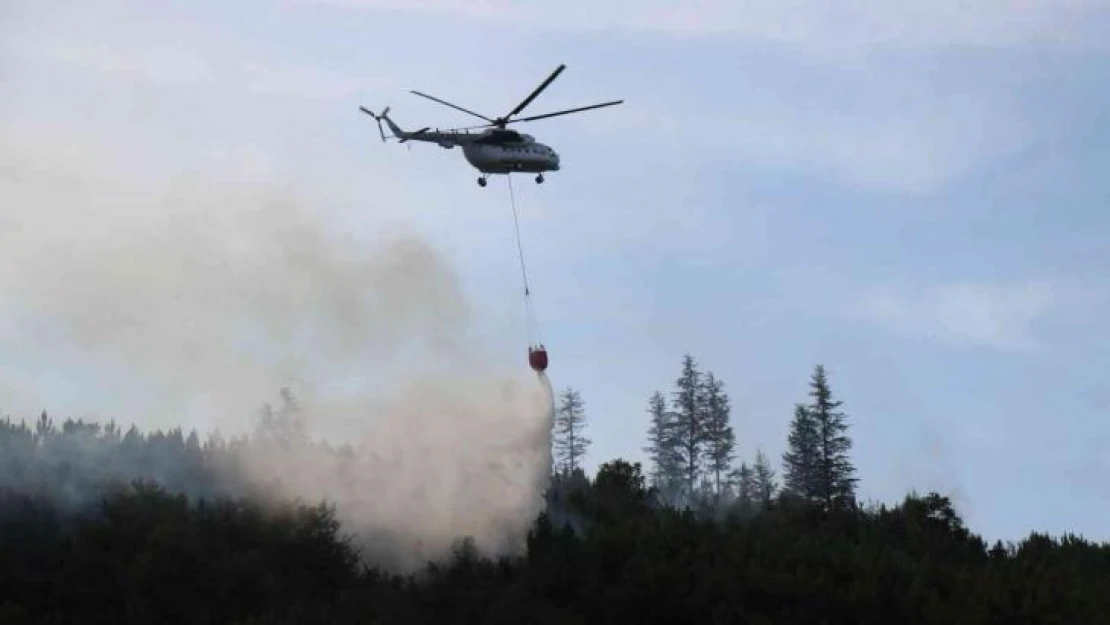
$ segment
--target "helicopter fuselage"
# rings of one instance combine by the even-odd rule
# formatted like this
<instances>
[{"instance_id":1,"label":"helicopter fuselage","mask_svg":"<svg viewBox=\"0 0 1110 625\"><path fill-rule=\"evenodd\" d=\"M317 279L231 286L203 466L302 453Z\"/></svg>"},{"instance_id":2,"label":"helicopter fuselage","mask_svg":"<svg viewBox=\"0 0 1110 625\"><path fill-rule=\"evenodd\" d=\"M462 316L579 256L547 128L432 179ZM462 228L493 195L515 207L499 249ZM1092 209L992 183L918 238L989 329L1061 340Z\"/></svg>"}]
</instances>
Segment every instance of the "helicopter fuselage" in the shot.
<instances>
[{"instance_id":1,"label":"helicopter fuselage","mask_svg":"<svg viewBox=\"0 0 1110 625\"><path fill-rule=\"evenodd\" d=\"M467 161L482 174L505 174L517 172L540 173L560 170L560 156L548 145L537 142L532 135L508 130L488 130L477 134L453 132L429 131L411 133L402 131L395 134L407 140L434 143L446 149L460 146Z\"/></svg>"},{"instance_id":2,"label":"helicopter fuselage","mask_svg":"<svg viewBox=\"0 0 1110 625\"><path fill-rule=\"evenodd\" d=\"M559 155L547 145L533 141L514 145L510 144L492 144L474 143L464 144L461 149L467 161L480 172L487 174L506 174L516 172L541 173L548 171L559 171Z\"/></svg>"},{"instance_id":3,"label":"helicopter fuselage","mask_svg":"<svg viewBox=\"0 0 1110 625\"><path fill-rule=\"evenodd\" d=\"M399 140L434 143L448 150L459 146L469 164L483 174L478 183L485 187L485 176L492 174L537 173L537 182L543 182L543 172L560 170L560 158L557 152L549 146L536 141L532 135L504 129L492 129L477 133L432 130L424 129L413 132L404 131L383 113L378 117L386 122Z\"/></svg>"}]
</instances>

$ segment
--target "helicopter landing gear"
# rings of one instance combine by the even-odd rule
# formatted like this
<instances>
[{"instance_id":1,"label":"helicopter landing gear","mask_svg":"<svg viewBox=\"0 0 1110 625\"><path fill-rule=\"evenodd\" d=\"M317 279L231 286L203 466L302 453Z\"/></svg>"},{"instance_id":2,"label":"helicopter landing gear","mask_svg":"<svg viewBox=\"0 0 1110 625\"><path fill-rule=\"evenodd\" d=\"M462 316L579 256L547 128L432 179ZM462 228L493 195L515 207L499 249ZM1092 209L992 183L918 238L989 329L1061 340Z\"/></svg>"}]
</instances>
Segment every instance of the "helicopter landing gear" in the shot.
<instances>
[{"instance_id":1,"label":"helicopter landing gear","mask_svg":"<svg viewBox=\"0 0 1110 625\"><path fill-rule=\"evenodd\" d=\"M545 179L543 175L542 174L538 174L535 179L535 180L537 184L541 184L543 183Z\"/></svg>"},{"instance_id":2,"label":"helicopter landing gear","mask_svg":"<svg viewBox=\"0 0 1110 625\"><path fill-rule=\"evenodd\" d=\"M485 176L482 176L477 179L479 186L484 187L487 185L487 180Z\"/></svg>"}]
</instances>

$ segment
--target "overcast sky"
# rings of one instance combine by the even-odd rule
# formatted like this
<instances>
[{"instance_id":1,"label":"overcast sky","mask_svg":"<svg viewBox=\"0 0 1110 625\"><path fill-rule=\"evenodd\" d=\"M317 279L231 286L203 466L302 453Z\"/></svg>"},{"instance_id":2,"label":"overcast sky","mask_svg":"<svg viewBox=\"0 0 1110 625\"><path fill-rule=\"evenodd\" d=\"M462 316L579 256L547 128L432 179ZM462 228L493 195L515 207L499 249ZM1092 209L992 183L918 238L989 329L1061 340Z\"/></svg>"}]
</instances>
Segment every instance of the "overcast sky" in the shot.
<instances>
[{"instance_id":1,"label":"overcast sky","mask_svg":"<svg viewBox=\"0 0 1110 625\"><path fill-rule=\"evenodd\" d=\"M120 374L109 388L98 374L148 365L83 357L65 332L53 332L26 289L43 266L59 284L80 284L86 261L63 262L97 232L107 241L122 228L171 228L153 197L178 184L280 189L310 205L312 219L331 236L415 232L434 245L456 274L469 305L468 328L504 366L524 368L525 329L506 180L481 188L459 150L380 143L374 123L356 107L385 108L404 127L469 125L474 119L406 92L420 89L491 116L505 114L561 62L569 69L527 109L532 114L623 97L624 105L519 126L560 152L564 168L538 187L528 175L515 178L524 242L553 383L581 390L590 422L589 468L618 455L642 461L648 395L671 387L685 352L726 381L742 460L760 448L779 459L794 401L805 401L811 367L824 362L850 419L863 498L894 501L911 488L940 490L954 497L974 529L990 537L1016 538L1036 529L1110 539L1104 520L1110 517L1110 179L1104 175L1110 152L1110 3L1099 0L848 2L564 2L350 0L132 3L110 1L32 3L3 0L0 4L0 126L7 198L1 204L0 386L12 415L111 413L120 420L169 426L124 399L143 391L136 377ZM133 208L93 210L127 188ZM165 321L157 335L185 342L189 329ZM230 286L202 304L214 315L223 311ZM117 257L115 271L140 271ZM71 293L70 310L88 305ZM65 195L64 208L44 208Z\"/></svg>"}]
</instances>

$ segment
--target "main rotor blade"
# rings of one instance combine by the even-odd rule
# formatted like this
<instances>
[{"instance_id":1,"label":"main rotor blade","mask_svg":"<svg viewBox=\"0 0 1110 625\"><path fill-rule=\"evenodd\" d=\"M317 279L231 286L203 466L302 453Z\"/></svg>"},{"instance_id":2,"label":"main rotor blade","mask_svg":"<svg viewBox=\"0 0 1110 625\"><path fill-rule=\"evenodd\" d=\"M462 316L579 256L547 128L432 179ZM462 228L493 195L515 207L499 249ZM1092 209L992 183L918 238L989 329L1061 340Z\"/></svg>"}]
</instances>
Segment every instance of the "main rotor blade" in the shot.
<instances>
[{"instance_id":1,"label":"main rotor blade","mask_svg":"<svg viewBox=\"0 0 1110 625\"><path fill-rule=\"evenodd\" d=\"M497 124L484 124L475 126L450 128L438 131L445 133L460 132L464 132L472 130L480 129L489 128L497 126Z\"/></svg>"},{"instance_id":2,"label":"main rotor blade","mask_svg":"<svg viewBox=\"0 0 1110 625\"><path fill-rule=\"evenodd\" d=\"M520 112L533 100L560 74L566 69L565 64L560 64L546 80L542 83L523 101L503 118L505 120Z\"/></svg>"},{"instance_id":3,"label":"main rotor blade","mask_svg":"<svg viewBox=\"0 0 1110 625\"><path fill-rule=\"evenodd\" d=\"M438 98L422 93L418 91L412 90L411 93L431 100L444 105L469 114L491 123L495 123L493 120L485 116L466 109Z\"/></svg>"},{"instance_id":4,"label":"main rotor blade","mask_svg":"<svg viewBox=\"0 0 1110 625\"><path fill-rule=\"evenodd\" d=\"M507 123L530 121L541 119L594 109L623 103L623 99L609 102L582 107L549 113L533 116L511 120Z\"/></svg>"}]
</instances>

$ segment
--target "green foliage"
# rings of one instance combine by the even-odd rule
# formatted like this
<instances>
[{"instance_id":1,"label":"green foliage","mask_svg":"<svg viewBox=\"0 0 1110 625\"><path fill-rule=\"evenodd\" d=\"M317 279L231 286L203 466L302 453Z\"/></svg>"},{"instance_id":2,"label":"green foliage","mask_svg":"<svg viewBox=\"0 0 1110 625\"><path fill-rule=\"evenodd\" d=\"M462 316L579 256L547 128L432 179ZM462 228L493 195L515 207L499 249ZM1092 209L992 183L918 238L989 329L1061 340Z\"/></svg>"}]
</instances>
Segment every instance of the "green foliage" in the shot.
<instances>
[{"instance_id":1,"label":"green foliage","mask_svg":"<svg viewBox=\"0 0 1110 625\"><path fill-rule=\"evenodd\" d=\"M652 483L667 504L686 506L695 509L716 509L727 499L736 447L735 433L731 425L731 404L723 381L710 371L702 371L690 354L683 356L681 371L672 389L670 411L663 393L656 391L649 397L648 410L650 421L647 434L648 441L644 449L651 463L650 472Z\"/></svg>"},{"instance_id":2,"label":"green foliage","mask_svg":"<svg viewBox=\"0 0 1110 625\"><path fill-rule=\"evenodd\" d=\"M581 474L561 478L576 495L563 503L588 522L578 531L544 513L537 519L521 557L493 560L483 557L468 540L460 541L453 560L430 566L413 577L392 576L360 564L328 506L289 505L264 508L248 500L193 501L150 484L136 483L103 499L101 505L67 524L45 502L27 497L6 497L0 535L0 621L7 623L301 623L616 623L733 622L768 623L1096 623L1110 613L1110 545L1096 545L1069 535L1060 540L1035 533L1021 543L991 549L967 529L948 499L937 494L910 495L894 509L828 509L805 503L779 505L756 515L717 521L683 510L657 507L640 465L619 459L603 464L592 480Z\"/></svg>"},{"instance_id":3,"label":"green foliage","mask_svg":"<svg viewBox=\"0 0 1110 625\"><path fill-rule=\"evenodd\" d=\"M0 623L227 623L241 625L313 623L535 623L541 625L611 623L945 623L987 625L1019 623L1104 623L1110 611L1110 545L1034 533L1018 543L988 545L968 528L947 496L911 493L893 507L828 506L829 499L854 497L854 480L841 415L819 367L813 379L815 401L795 412L795 422L818 433L813 453L784 457L785 488L779 497L775 472L762 450L726 474L736 497L720 510L671 505L658 491L670 468L689 486L689 464L675 465L672 417L683 410L682 395L671 413L659 393L652 397L652 479L639 464L618 458L602 464L592 478L577 467L552 475L545 511L536 519L521 555L492 560L461 536L452 558L409 576L389 575L363 560L342 531L332 506L259 500L237 470L237 451L251 445L307 444L291 395L278 410L264 409L255 439L200 438L177 430L149 434L69 420L57 426L44 412L32 427L0 422ZM713 414L710 383L693 396L702 415ZM351 449L338 449L336 458L350 458ZM711 451L704 451L705 467L713 467ZM696 369L687 358L684 379Z\"/></svg>"},{"instance_id":4,"label":"green foliage","mask_svg":"<svg viewBox=\"0 0 1110 625\"><path fill-rule=\"evenodd\" d=\"M793 498L809 501L819 500L817 474L819 438L815 421L804 405L796 404L787 439L787 450L783 453L784 477L784 493Z\"/></svg>"},{"instance_id":5,"label":"green foliage","mask_svg":"<svg viewBox=\"0 0 1110 625\"><path fill-rule=\"evenodd\" d=\"M103 499L100 505L64 524L50 519L50 504L30 498L9 498L3 502L6 522L0 529L0 550L6 554L0 574L0 597L10 598L2 609L10 615L33 614L36 622L97 620L118 623L176 623L231 622L264 612L267 606L281 606L290 613L329 608L338 598L336 591L356 579L358 554L339 534L333 510L326 507L263 507L249 500L190 503L184 495L173 495L155 485L138 482Z\"/></svg>"},{"instance_id":6,"label":"green foliage","mask_svg":"<svg viewBox=\"0 0 1110 625\"><path fill-rule=\"evenodd\" d=\"M734 431L730 423L731 410L729 398L725 390L723 381L717 378L711 371L705 375L703 391L703 405L705 441L705 447L703 451L706 471L713 476L714 497L719 500L724 494L722 487L727 484L728 476L735 453L736 440Z\"/></svg>"},{"instance_id":7,"label":"green foliage","mask_svg":"<svg viewBox=\"0 0 1110 625\"><path fill-rule=\"evenodd\" d=\"M650 475L652 482L661 492L667 500L671 500L679 488L682 477L681 457L678 452L678 441L675 415L667 407L666 399L661 392L655 391L648 400L648 413L650 417L648 432L648 443L644 448L651 463Z\"/></svg>"},{"instance_id":8,"label":"green foliage","mask_svg":"<svg viewBox=\"0 0 1110 625\"><path fill-rule=\"evenodd\" d=\"M852 442L847 433L846 415L838 409L843 402L834 400L823 365L817 365L810 381L812 404L806 408L811 416L817 439L817 462L813 474L816 490L815 494L829 509L834 505L854 502L856 485L855 468L849 456Z\"/></svg>"},{"instance_id":9,"label":"green foliage","mask_svg":"<svg viewBox=\"0 0 1110 625\"><path fill-rule=\"evenodd\" d=\"M778 490L778 486L774 471L771 467L767 458L761 450L757 450L756 459L753 469L753 484L756 503L764 509L769 509Z\"/></svg>"},{"instance_id":10,"label":"green foliage","mask_svg":"<svg viewBox=\"0 0 1110 625\"><path fill-rule=\"evenodd\" d=\"M814 401L808 405L796 404L787 439L787 450L783 453L784 475L784 495L792 499L821 504L828 508L838 505L854 505L857 480L854 466L850 458L852 442L847 433L846 415L838 409L843 403L833 398L824 367L817 364L810 380L810 395Z\"/></svg>"},{"instance_id":11,"label":"green foliage","mask_svg":"<svg viewBox=\"0 0 1110 625\"><path fill-rule=\"evenodd\" d=\"M730 476L730 480L735 487L736 497L733 504L741 513L746 514L750 512L754 507L757 497L754 470L743 461L739 468L731 472Z\"/></svg>"},{"instance_id":12,"label":"green foliage","mask_svg":"<svg viewBox=\"0 0 1110 625\"><path fill-rule=\"evenodd\" d=\"M702 470L702 448L706 441L704 406L702 399L702 375L691 355L684 355L681 374L675 382L673 397L675 453L678 455L688 497L693 494Z\"/></svg>"}]
</instances>

